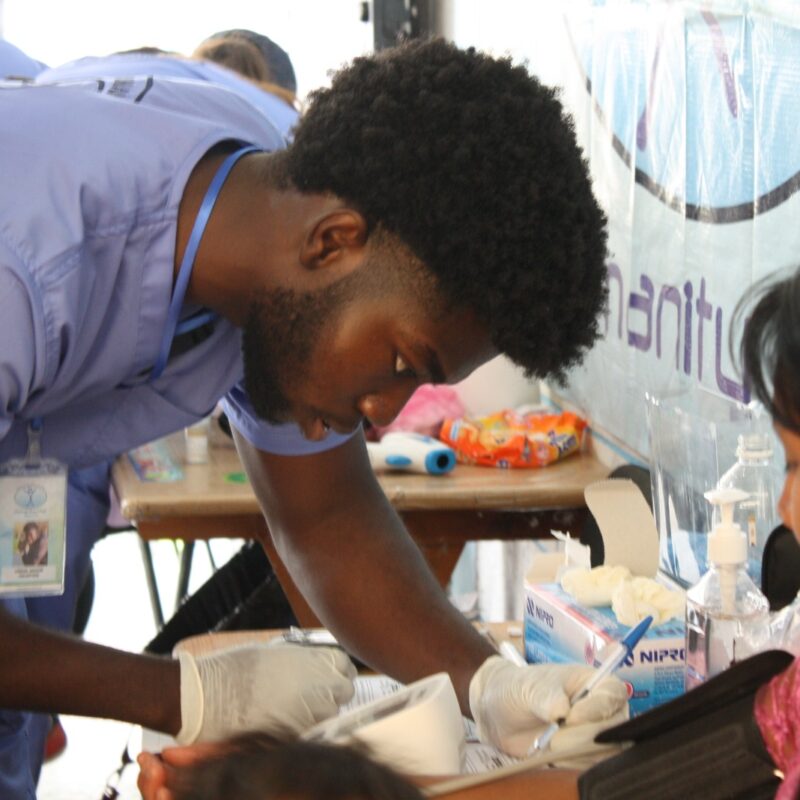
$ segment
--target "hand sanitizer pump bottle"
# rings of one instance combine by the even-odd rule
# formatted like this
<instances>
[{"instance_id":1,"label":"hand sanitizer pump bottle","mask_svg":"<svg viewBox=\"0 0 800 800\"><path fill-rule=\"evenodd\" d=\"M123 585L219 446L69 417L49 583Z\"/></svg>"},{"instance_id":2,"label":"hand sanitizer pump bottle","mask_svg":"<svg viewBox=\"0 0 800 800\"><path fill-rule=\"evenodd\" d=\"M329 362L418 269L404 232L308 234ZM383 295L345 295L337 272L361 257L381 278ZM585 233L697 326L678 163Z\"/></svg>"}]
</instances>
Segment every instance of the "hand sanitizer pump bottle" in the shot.
<instances>
[{"instance_id":1,"label":"hand sanitizer pump bottle","mask_svg":"<svg viewBox=\"0 0 800 800\"><path fill-rule=\"evenodd\" d=\"M747 573L748 550L746 533L733 521L735 504L748 498L747 493L737 489L718 489L705 493L706 500L720 508L720 521L708 535L708 552L709 570L687 593L686 620L686 673L685 684L687 691L721 672L737 660L737 645L742 658L745 633L750 625L767 625L770 604Z\"/></svg>"},{"instance_id":2,"label":"hand sanitizer pump bottle","mask_svg":"<svg viewBox=\"0 0 800 800\"><path fill-rule=\"evenodd\" d=\"M748 497L738 505L734 512L734 520L746 533L748 544L748 571L752 579L760 586L763 553L765 544L771 532L780 522L777 512L775 476L772 465L773 452L769 437L766 433L752 433L738 436L737 461L720 479L717 489L735 488L748 493Z\"/></svg>"}]
</instances>

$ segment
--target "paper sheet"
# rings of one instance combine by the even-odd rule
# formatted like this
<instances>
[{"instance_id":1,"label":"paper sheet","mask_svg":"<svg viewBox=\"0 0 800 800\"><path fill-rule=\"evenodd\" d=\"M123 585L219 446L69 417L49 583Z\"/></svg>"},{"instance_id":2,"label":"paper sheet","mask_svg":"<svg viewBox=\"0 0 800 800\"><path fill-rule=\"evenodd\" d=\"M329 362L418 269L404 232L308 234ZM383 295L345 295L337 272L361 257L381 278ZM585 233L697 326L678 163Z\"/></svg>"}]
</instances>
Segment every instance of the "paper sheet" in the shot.
<instances>
[{"instance_id":1,"label":"paper sheet","mask_svg":"<svg viewBox=\"0 0 800 800\"><path fill-rule=\"evenodd\" d=\"M481 743L478 738L475 722L463 716L466 745L464 762L462 766L462 774L471 774L484 772L518 761L491 746ZM401 687L400 683L386 676L361 676L355 679L355 696L349 703L341 707L340 711L345 712L394 693Z\"/></svg>"},{"instance_id":2,"label":"paper sheet","mask_svg":"<svg viewBox=\"0 0 800 800\"><path fill-rule=\"evenodd\" d=\"M372 676L358 676L354 682L355 693L350 702L340 707L340 713L352 710L373 701L396 693L403 685L389 676L378 675Z\"/></svg>"},{"instance_id":3,"label":"paper sheet","mask_svg":"<svg viewBox=\"0 0 800 800\"><path fill-rule=\"evenodd\" d=\"M483 772L513 763L517 760L488 745L479 742L476 727L473 720L463 717L466 743L464 764L462 766L462 774L471 774ZM380 698L394 694L402 685L398 681L383 675L358 676L354 681L355 691L353 699L340 708L340 712L348 711ZM160 752L164 747L176 746L175 738L145 728L142 732L142 749L151 752Z\"/></svg>"}]
</instances>

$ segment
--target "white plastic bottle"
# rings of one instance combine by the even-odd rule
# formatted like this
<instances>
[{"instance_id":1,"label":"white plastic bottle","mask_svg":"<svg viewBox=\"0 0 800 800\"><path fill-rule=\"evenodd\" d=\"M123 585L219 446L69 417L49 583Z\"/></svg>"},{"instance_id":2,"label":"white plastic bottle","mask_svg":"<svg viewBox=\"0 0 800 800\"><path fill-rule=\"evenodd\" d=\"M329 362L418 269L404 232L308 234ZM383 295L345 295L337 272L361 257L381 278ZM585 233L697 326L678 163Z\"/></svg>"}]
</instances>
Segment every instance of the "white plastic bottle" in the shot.
<instances>
[{"instance_id":1,"label":"white plastic bottle","mask_svg":"<svg viewBox=\"0 0 800 800\"><path fill-rule=\"evenodd\" d=\"M734 521L744 530L747 537L748 563L748 572L757 585L761 586L761 568L765 543L771 532L779 524L775 493L775 473L771 464L773 451L768 435L763 433L754 433L738 436L737 461L719 480L718 489L738 489L750 495L739 504L734 513Z\"/></svg>"},{"instance_id":2,"label":"white plastic bottle","mask_svg":"<svg viewBox=\"0 0 800 800\"><path fill-rule=\"evenodd\" d=\"M748 498L746 493L736 489L718 489L705 493L706 500L719 507L721 519L708 536L709 571L687 593L686 620L686 690L691 689L724 670L734 662L748 654L747 631L750 626L764 626L768 625L769 603L746 571L747 541L745 533L734 521L735 504Z\"/></svg>"}]
</instances>

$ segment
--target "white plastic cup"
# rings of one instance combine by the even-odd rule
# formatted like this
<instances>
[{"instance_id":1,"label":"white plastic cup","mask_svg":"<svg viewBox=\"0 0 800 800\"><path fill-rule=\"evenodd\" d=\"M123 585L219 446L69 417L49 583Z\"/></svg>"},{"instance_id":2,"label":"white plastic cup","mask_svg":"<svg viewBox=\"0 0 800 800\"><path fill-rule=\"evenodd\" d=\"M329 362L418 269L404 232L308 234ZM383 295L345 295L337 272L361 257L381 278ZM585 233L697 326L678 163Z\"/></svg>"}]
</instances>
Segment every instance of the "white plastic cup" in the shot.
<instances>
[{"instance_id":1,"label":"white plastic cup","mask_svg":"<svg viewBox=\"0 0 800 800\"><path fill-rule=\"evenodd\" d=\"M207 417L184 429L185 437L186 459L186 463L191 464L203 464L208 462L208 444L209 418Z\"/></svg>"}]
</instances>

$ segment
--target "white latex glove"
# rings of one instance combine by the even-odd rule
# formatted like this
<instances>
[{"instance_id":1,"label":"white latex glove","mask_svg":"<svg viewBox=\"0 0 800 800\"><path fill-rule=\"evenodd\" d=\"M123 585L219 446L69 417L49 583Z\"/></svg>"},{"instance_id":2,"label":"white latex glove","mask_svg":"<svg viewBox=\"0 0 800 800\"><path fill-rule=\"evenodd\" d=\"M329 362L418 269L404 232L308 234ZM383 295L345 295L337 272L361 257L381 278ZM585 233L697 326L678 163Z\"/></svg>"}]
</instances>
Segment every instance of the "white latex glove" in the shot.
<instances>
[{"instance_id":1,"label":"white latex glove","mask_svg":"<svg viewBox=\"0 0 800 800\"><path fill-rule=\"evenodd\" d=\"M659 625L673 618L683 618L685 611L685 596L682 592L670 590L653 579L644 577L635 577L630 580L624 581L613 590L611 602L612 609L618 621L625 626L634 626L647 616L653 616L653 625Z\"/></svg>"},{"instance_id":2,"label":"white latex glove","mask_svg":"<svg viewBox=\"0 0 800 800\"><path fill-rule=\"evenodd\" d=\"M614 566L603 565L591 569L575 568L567 570L561 577L560 582L563 589L576 600L578 604L592 607L610 605L614 590L622 583L631 578L630 570L622 565Z\"/></svg>"},{"instance_id":3,"label":"white latex glove","mask_svg":"<svg viewBox=\"0 0 800 800\"><path fill-rule=\"evenodd\" d=\"M551 740L550 749L554 752L575 747L584 742L588 745L599 731L627 717L627 688L623 682L612 676L601 681L587 697L570 707L570 699L580 691L593 674L594 668L581 665L536 664L518 666L499 656L490 656L472 678L469 691L470 706L481 740L517 757L525 756L533 742L549 723L564 718L565 725Z\"/></svg>"},{"instance_id":4,"label":"white latex glove","mask_svg":"<svg viewBox=\"0 0 800 800\"><path fill-rule=\"evenodd\" d=\"M263 643L235 647L195 657L188 653L179 653L182 727L176 738L180 744L221 739L236 733L257 729L279 729L299 732L336 713L339 705L348 702L354 694L353 680L357 671L346 654L337 648L306 647L288 644L272 646Z\"/></svg>"}]
</instances>

